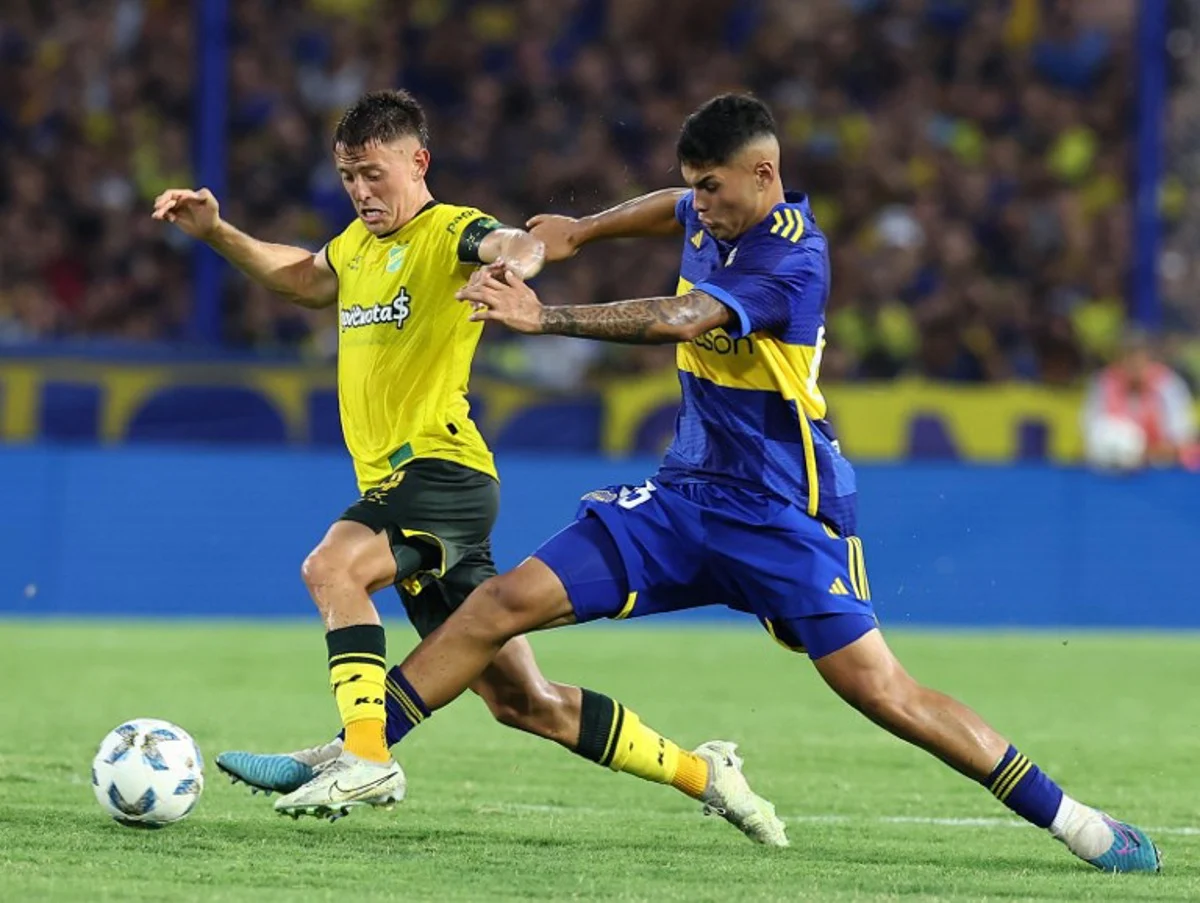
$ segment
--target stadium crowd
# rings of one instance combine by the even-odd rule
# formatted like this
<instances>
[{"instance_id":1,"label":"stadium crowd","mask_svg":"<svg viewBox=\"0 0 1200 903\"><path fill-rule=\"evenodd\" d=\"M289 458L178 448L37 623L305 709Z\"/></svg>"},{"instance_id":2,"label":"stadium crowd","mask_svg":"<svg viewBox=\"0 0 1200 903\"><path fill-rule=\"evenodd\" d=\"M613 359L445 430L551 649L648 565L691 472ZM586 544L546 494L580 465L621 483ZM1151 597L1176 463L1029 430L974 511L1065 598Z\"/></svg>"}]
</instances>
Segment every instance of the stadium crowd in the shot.
<instances>
[{"instance_id":1,"label":"stadium crowd","mask_svg":"<svg viewBox=\"0 0 1200 903\"><path fill-rule=\"evenodd\" d=\"M329 158L328 136L340 110L364 90L403 84L427 105L433 130L431 185L439 198L479 206L514 224L540 211L587 213L647 189L678 183L673 144L682 118L701 100L725 89L751 89L773 104L783 136L785 183L810 193L818 221L830 237L834 270L825 372L831 378L889 378L903 373L971 383L1016 378L1068 385L1114 357L1126 318L1131 251L1130 206L1133 5L1123 0L806 0L520 0L516 2L445 0L240 0L231 4L226 217L261 238L318 248L352 216ZM195 56L192 22L169 0L16 0L0 22L0 342L78 336L143 341L183 337L191 303L188 240L148 219L149 200L168 185L190 185ZM600 375L669 366L671 351L488 334L481 365L547 387L579 385ZM548 298L606 300L672 292L679 249L672 241L596 247L541 277ZM223 341L231 346L329 356L337 340L327 313L301 311L232 275L223 298Z\"/></svg>"}]
</instances>

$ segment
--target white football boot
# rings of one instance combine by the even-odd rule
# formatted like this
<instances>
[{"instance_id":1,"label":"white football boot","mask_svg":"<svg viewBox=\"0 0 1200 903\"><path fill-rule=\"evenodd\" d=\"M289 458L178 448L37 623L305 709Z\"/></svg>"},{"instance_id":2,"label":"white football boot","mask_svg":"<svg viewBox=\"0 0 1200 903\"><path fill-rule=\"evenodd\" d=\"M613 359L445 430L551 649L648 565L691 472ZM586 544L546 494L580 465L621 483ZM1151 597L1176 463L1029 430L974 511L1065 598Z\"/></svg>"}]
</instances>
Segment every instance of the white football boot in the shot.
<instances>
[{"instance_id":1,"label":"white football boot","mask_svg":"<svg viewBox=\"0 0 1200 903\"><path fill-rule=\"evenodd\" d=\"M754 841L768 846L785 847L789 845L785 830L785 824L776 814L774 805L752 791L742 771L743 759L736 755L737 744L727 741L714 740L705 742L694 750L694 754L705 760L709 766L708 785L700 800L704 805L704 815L718 814Z\"/></svg>"},{"instance_id":2,"label":"white football boot","mask_svg":"<svg viewBox=\"0 0 1200 903\"><path fill-rule=\"evenodd\" d=\"M276 801L274 807L277 812L297 818L306 815L334 820L349 814L350 809L364 805L387 808L404 799L406 788L406 778L400 766L392 759L382 763L365 759L343 750L338 757L322 767L312 780Z\"/></svg>"}]
</instances>

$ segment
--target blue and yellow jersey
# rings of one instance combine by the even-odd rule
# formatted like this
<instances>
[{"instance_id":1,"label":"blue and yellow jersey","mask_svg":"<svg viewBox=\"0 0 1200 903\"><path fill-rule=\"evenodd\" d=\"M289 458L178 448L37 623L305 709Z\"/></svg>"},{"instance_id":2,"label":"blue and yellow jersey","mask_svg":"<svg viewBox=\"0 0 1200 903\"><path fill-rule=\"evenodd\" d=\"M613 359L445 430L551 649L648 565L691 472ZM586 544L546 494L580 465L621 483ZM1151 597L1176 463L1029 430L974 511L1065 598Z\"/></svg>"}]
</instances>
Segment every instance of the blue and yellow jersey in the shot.
<instances>
[{"instance_id":1,"label":"blue and yellow jersey","mask_svg":"<svg viewBox=\"0 0 1200 903\"><path fill-rule=\"evenodd\" d=\"M852 467L841 454L826 416L826 404L817 383L824 340L824 321L830 278L827 243L803 194L791 193L763 220L733 242L719 242L699 223L690 191L678 203L675 214L685 228L679 294L696 288L722 301L736 316L736 322L678 346L677 359L682 395L675 436L659 473L663 482L697 480L740 485L786 498L846 536L855 532L855 479Z\"/></svg>"}]
</instances>

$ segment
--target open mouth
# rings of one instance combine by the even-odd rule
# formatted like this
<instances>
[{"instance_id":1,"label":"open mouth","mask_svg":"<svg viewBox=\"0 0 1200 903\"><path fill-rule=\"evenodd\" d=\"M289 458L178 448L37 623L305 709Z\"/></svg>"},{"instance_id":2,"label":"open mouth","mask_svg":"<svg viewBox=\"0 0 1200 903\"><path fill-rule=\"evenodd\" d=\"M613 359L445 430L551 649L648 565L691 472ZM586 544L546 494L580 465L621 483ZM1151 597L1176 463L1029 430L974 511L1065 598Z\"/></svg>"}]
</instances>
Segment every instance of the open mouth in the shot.
<instances>
[{"instance_id":1,"label":"open mouth","mask_svg":"<svg viewBox=\"0 0 1200 903\"><path fill-rule=\"evenodd\" d=\"M359 212L361 219L368 224L376 224L382 222L385 215L384 211L378 208L368 207L370 208L362 208Z\"/></svg>"}]
</instances>

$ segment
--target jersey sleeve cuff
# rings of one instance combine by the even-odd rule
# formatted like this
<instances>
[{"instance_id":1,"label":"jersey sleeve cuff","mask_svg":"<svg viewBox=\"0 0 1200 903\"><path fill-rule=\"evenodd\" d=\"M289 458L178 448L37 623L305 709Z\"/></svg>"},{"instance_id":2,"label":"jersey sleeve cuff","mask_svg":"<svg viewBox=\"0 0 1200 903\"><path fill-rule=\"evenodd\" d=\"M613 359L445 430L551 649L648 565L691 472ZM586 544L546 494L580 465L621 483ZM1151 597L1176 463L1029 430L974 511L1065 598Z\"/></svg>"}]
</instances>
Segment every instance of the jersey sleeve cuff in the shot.
<instances>
[{"instance_id":1,"label":"jersey sleeve cuff","mask_svg":"<svg viewBox=\"0 0 1200 903\"><path fill-rule=\"evenodd\" d=\"M703 282L693 286L693 291L701 291L715 298L731 310L738 316L739 324L736 332L727 328L726 332L732 337L737 338L747 335L752 331L749 317L742 304L726 290L710 282Z\"/></svg>"},{"instance_id":2,"label":"jersey sleeve cuff","mask_svg":"<svg viewBox=\"0 0 1200 903\"><path fill-rule=\"evenodd\" d=\"M685 212L692 202L693 192L689 190L684 195L680 197L675 206L675 218L680 225L686 226L686 217Z\"/></svg>"}]
</instances>

